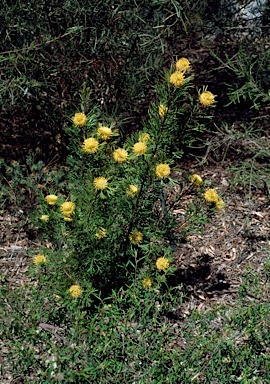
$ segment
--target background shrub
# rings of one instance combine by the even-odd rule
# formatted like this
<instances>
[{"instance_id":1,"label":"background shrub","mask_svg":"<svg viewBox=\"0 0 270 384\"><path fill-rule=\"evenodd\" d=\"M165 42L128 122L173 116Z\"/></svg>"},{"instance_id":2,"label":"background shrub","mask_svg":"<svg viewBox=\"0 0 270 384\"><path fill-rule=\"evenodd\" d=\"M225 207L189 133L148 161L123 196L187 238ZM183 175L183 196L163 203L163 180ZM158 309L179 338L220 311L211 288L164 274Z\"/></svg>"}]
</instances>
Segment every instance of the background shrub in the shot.
<instances>
[{"instance_id":1,"label":"background shrub","mask_svg":"<svg viewBox=\"0 0 270 384\"><path fill-rule=\"evenodd\" d=\"M104 114L120 118L123 123L123 129L126 134L141 127L142 117L146 115L149 103L154 97L153 87L159 75L160 69L171 61L175 53L189 57L200 74L196 85L200 86L206 82L218 93L221 107L231 101L239 87L244 93L250 84L266 93L268 88L266 77L268 62L263 56L267 49L261 36L254 46L248 41L249 50L255 54L260 49L260 59L255 66L254 71L258 66L255 82L243 75L239 76L243 55L232 57L238 50L239 40L235 40L234 28L239 27L239 19L227 16L232 11L226 2L217 7L217 3L203 0L194 1L154 0L145 3L138 1L99 1L91 2L80 0L72 2L66 1L50 2L43 0L38 3L31 1L24 3L18 0L12 2L4 0L2 4L0 40L3 51L0 56L1 82L0 92L1 110L1 154L6 159L24 159L29 149L35 150L37 158L49 161L60 158L64 160L66 153L64 145L59 146L59 136L64 144L63 126L68 116L72 115L80 101L81 89L89 87L93 90L93 96L102 109ZM228 65L221 71L215 71L220 64L220 60L210 59L210 50L225 63L237 60L237 64L228 72ZM267 31L269 22L266 9L263 20L262 31ZM253 111L249 118L258 117L258 112ZM234 89L227 89L225 83L233 84ZM241 45L246 49L245 39L241 37ZM226 115L231 115L232 107L226 110ZM246 65L253 68L254 60ZM206 55L200 54L203 45ZM218 116L225 111L217 109ZM243 107L249 109L250 105Z\"/></svg>"}]
</instances>

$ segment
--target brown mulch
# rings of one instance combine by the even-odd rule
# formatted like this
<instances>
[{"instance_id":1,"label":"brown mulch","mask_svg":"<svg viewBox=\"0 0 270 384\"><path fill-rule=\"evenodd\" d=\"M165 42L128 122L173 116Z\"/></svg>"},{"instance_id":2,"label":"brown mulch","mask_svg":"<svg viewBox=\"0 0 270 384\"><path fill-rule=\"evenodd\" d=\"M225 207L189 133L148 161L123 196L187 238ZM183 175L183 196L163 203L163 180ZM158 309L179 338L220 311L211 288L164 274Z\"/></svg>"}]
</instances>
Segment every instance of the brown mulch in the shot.
<instances>
[{"instance_id":1,"label":"brown mulch","mask_svg":"<svg viewBox=\"0 0 270 384\"><path fill-rule=\"evenodd\" d=\"M4 213L0 218L0 275L2 284L7 284L10 289L14 288L21 285L24 285L27 279L28 279L27 274L28 267L31 262L31 259L28 255L28 251L39 247L40 243L30 240L24 228L25 218L20 213L16 215L6 214Z\"/></svg>"},{"instance_id":2,"label":"brown mulch","mask_svg":"<svg viewBox=\"0 0 270 384\"><path fill-rule=\"evenodd\" d=\"M183 287L189 298L186 304L181 309L183 316L188 315L192 308L206 309L216 303L220 303L234 305L239 293L239 289L243 281L243 277L249 268L254 272L261 272L265 264L269 261L270 251L270 202L264 191L258 190L254 192L240 190L236 191L230 185L231 176L228 166L205 166L200 171L196 170L204 180L211 180L210 188L216 188L226 204L225 209L214 212L210 222L206 224L202 233L196 233L188 235L187 242L179 245L175 261L177 269L176 273L178 282L183 284ZM192 192L184 196L179 210L176 210L180 229L185 220L186 205L196 196ZM269 301L269 292L266 287L261 300ZM194 164L189 164L188 169L191 174ZM187 166L182 173L186 173Z\"/></svg>"}]
</instances>

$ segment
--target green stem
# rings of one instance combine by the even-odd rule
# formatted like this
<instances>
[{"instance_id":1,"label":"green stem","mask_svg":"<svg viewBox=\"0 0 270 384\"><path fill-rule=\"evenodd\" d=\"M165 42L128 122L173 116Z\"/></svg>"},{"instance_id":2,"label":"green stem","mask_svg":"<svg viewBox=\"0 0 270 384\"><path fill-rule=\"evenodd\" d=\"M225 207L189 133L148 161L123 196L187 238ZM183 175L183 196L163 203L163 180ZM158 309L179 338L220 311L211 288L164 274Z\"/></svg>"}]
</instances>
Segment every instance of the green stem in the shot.
<instances>
[{"instance_id":1,"label":"green stem","mask_svg":"<svg viewBox=\"0 0 270 384\"><path fill-rule=\"evenodd\" d=\"M146 162L146 166L139 193L136 200L131 217L128 228L124 243L124 257L126 257L127 249L128 248L129 236L133 228L136 214L140 206L141 202L141 198L147 179L149 175L150 167L153 162L155 156L158 148L159 143L162 137L163 132L164 132L166 117L166 113L163 119L162 119L159 133L153 150L150 158L148 162ZM167 104L168 110L171 103L173 99L173 97L175 90L174 90L170 93Z\"/></svg>"}]
</instances>

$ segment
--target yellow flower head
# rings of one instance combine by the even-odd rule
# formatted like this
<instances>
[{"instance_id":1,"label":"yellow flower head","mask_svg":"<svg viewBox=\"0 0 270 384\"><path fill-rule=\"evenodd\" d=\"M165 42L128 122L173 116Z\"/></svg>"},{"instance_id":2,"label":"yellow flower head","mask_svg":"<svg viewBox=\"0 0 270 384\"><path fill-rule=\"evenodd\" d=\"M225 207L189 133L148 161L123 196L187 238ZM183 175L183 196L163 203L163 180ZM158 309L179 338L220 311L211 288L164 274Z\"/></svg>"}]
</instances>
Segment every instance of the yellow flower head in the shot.
<instances>
[{"instance_id":1,"label":"yellow flower head","mask_svg":"<svg viewBox=\"0 0 270 384\"><path fill-rule=\"evenodd\" d=\"M74 219L68 216L64 216L63 220L64 218L64 221L68 222L72 222L73 220Z\"/></svg>"},{"instance_id":2,"label":"yellow flower head","mask_svg":"<svg viewBox=\"0 0 270 384\"><path fill-rule=\"evenodd\" d=\"M83 113L76 113L73 118L73 121L76 126L81 127L85 126L87 119L86 115Z\"/></svg>"},{"instance_id":3,"label":"yellow flower head","mask_svg":"<svg viewBox=\"0 0 270 384\"><path fill-rule=\"evenodd\" d=\"M214 203L218 202L218 200L219 198L217 193L215 189L209 189L204 193L204 197L206 201L210 203Z\"/></svg>"},{"instance_id":4,"label":"yellow flower head","mask_svg":"<svg viewBox=\"0 0 270 384\"><path fill-rule=\"evenodd\" d=\"M108 184L108 180L104 177L100 176L102 177L98 177L94 179L94 186L96 190L103 190L107 188Z\"/></svg>"},{"instance_id":5,"label":"yellow flower head","mask_svg":"<svg viewBox=\"0 0 270 384\"><path fill-rule=\"evenodd\" d=\"M163 118L164 118L164 117L168 111L168 108L165 106L161 104L159 106L158 112L160 117Z\"/></svg>"},{"instance_id":6,"label":"yellow flower head","mask_svg":"<svg viewBox=\"0 0 270 384\"><path fill-rule=\"evenodd\" d=\"M82 146L82 150L87 153L91 154L96 153L99 145L98 141L94 138L87 138L89 139L85 139Z\"/></svg>"},{"instance_id":7,"label":"yellow flower head","mask_svg":"<svg viewBox=\"0 0 270 384\"><path fill-rule=\"evenodd\" d=\"M135 185L129 185L129 186L126 190L127 195L131 196L132 197L136 196L139 192L139 188Z\"/></svg>"},{"instance_id":8,"label":"yellow flower head","mask_svg":"<svg viewBox=\"0 0 270 384\"><path fill-rule=\"evenodd\" d=\"M176 63L176 69L181 72L185 72L186 71L190 68L190 64L189 60L185 58L183 58L179 59Z\"/></svg>"},{"instance_id":9,"label":"yellow flower head","mask_svg":"<svg viewBox=\"0 0 270 384\"><path fill-rule=\"evenodd\" d=\"M199 100L202 105L206 107L211 106L215 101L215 95L214 95L209 91L203 91L199 96Z\"/></svg>"},{"instance_id":10,"label":"yellow flower head","mask_svg":"<svg viewBox=\"0 0 270 384\"><path fill-rule=\"evenodd\" d=\"M60 209L62 213L65 217L69 217L74 214L75 210L75 204L72 202L70 201L66 201L68 202L64 202L61 206Z\"/></svg>"},{"instance_id":11,"label":"yellow flower head","mask_svg":"<svg viewBox=\"0 0 270 384\"><path fill-rule=\"evenodd\" d=\"M70 290L68 290L72 297L74 298L78 298L80 295L81 297L82 291L81 287L77 284L73 285L68 289Z\"/></svg>"},{"instance_id":12,"label":"yellow flower head","mask_svg":"<svg viewBox=\"0 0 270 384\"><path fill-rule=\"evenodd\" d=\"M146 146L145 142L138 142L134 144L133 149L134 153L139 156L140 155L142 155L146 153L147 149L147 144Z\"/></svg>"},{"instance_id":13,"label":"yellow flower head","mask_svg":"<svg viewBox=\"0 0 270 384\"><path fill-rule=\"evenodd\" d=\"M170 166L167 164L160 164L156 166L156 176L158 176L160 178L166 178L170 175L171 169L170 171Z\"/></svg>"},{"instance_id":14,"label":"yellow flower head","mask_svg":"<svg viewBox=\"0 0 270 384\"><path fill-rule=\"evenodd\" d=\"M222 210L225 206L225 205L224 201L220 198L217 198L219 199L215 202L215 206L217 210Z\"/></svg>"},{"instance_id":15,"label":"yellow flower head","mask_svg":"<svg viewBox=\"0 0 270 384\"><path fill-rule=\"evenodd\" d=\"M95 235L97 239L105 238L106 236L106 228L105 230L102 226L101 228L99 228L97 232L96 231Z\"/></svg>"},{"instance_id":16,"label":"yellow flower head","mask_svg":"<svg viewBox=\"0 0 270 384\"><path fill-rule=\"evenodd\" d=\"M180 87L184 83L185 79L183 73L179 72L175 72L170 75L169 82L172 84L176 87Z\"/></svg>"},{"instance_id":17,"label":"yellow flower head","mask_svg":"<svg viewBox=\"0 0 270 384\"><path fill-rule=\"evenodd\" d=\"M128 153L125 149L121 148L116 149L113 153L113 157L115 161L119 163L123 163L127 160L128 154Z\"/></svg>"},{"instance_id":18,"label":"yellow flower head","mask_svg":"<svg viewBox=\"0 0 270 384\"><path fill-rule=\"evenodd\" d=\"M130 233L129 238L130 242L133 244L137 244L141 243L143 239L143 235L140 231L136 230L134 230Z\"/></svg>"},{"instance_id":19,"label":"yellow flower head","mask_svg":"<svg viewBox=\"0 0 270 384\"><path fill-rule=\"evenodd\" d=\"M153 282L152 278L148 276L146 277L142 280L142 284L144 288L150 288L152 286Z\"/></svg>"},{"instance_id":20,"label":"yellow flower head","mask_svg":"<svg viewBox=\"0 0 270 384\"><path fill-rule=\"evenodd\" d=\"M100 126L97 131L97 135L103 140L105 141L110 139L112 135L112 132L111 128L110 128L106 126Z\"/></svg>"},{"instance_id":21,"label":"yellow flower head","mask_svg":"<svg viewBox=\"0 0 270 384\"><path fill-rule=\"evenodd\" d=\"M47 202L47 204L52 206L55 205L58 198L56 195L50 194L52 195L48 195L45 197L45 201Z\"/></svg>"},{"instance_id":22,"label":"yellow flower head","mask_svg":"<svg viewBox=\"0 0 270 384\"><path fill-rule=\"evenodd\" d=\"M139 142L141 142L148 143L146 142L150 141L150 135L148 133L144 132L139 136Z\"/></svg>"},{"instance_id":23,"label":"yellow flower head","mask_svg":"<svg viewBox=\"0 0 270 384\"><path fill-rule=\"evenodd\" d=\"M156 266L158 270L162 271L166 270L169 266L169 262L166 258L162 257L159 257L156 261Z\"/></svg>"},{"instance_id":24,"label":"yellow flower head","mask_svg":"<svg viewBox=\"0 0 270 384\"><path fill-rule=\"evenodd\" d=\"M194 174L190 177L190 181L193 185L198 186L201 184L202 184L203 180L202 180L201 176L197 175L198 174Z\"/></svg>"},{"instance_id":25,"label":"yellow flower head","mask_svg":"<svg viewBox=\"0 0 270 384\"><path fill-rule=\"evenodd\" d=\"M36 255L33 259L34 264L38 266L41 264L45 264L47 262L47 258L43 255L41 254L37 254L39 255Z\"/></svg>"},{"instance_id":26,"label":"yellow flower head","mask_svg":"<svg viewBox=\"0 0 270 384\"><path fill-rule=\"evenodd\" d=\"M48 222L49 220L49 215L41 215L40 220L45 221L43 222Z\"/></svg>"}]
</instances>

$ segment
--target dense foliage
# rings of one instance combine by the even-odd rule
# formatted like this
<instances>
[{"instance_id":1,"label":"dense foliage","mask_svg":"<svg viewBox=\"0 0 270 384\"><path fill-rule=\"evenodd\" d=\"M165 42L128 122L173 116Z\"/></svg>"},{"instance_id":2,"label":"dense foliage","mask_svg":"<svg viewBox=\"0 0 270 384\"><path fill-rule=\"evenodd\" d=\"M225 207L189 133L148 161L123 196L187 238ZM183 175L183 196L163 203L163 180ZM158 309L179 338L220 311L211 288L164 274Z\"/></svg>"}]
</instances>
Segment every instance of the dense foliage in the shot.
<instances>
[{"instance_id":1,"label":"dense foliage","mask_svg":"<svg viewBox=\"0 0 270 384\"><path fill-rule=\"evenodd\" d=\"M6 159L23 160L30 149L37 151L37 157L48 162L60 156L63 160L67 154L63 147L58 145L59 134L65 140L63 125L79 103L83 87L91 87L96 102L102 109L104 114L121 119L125 133L142 127L142 117L146 115L149 103L153 98L153 87L159 77L161 68L170 63L177 53L190 57L199 73L196 81L198 86L207 83L218 96L222 106L229 103L241 103L241 109L246 110L249 120L258 116L259 112L248 112L250 106L265 105L269 99L267 95L269 84L267 77L269 51L262 36L266 36L269 24L267 7L262 20L253 22L261 24L261 36L249 39L250 33L242 32L244 21L239 20L240 9L232 11L226 1L218 7L216 3L203 0L190 1L152 0L145 3L133 0L125 1L60 1L52 3L44 0L37 3L33 1L25 2L3 0L2 5L0 38L2 51L0 56L1 82L0 98L1 104L1 152ZM226 119L230 119L229 115L235 116L236 110L232 105L226 112ZM204 49L206 53L198 59L197 53ZM218 114L224 114L224 110L218 109ZM210 61L211 51L214 55Z\"/></svg>"}]
</instances>

